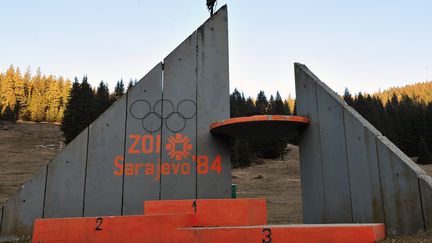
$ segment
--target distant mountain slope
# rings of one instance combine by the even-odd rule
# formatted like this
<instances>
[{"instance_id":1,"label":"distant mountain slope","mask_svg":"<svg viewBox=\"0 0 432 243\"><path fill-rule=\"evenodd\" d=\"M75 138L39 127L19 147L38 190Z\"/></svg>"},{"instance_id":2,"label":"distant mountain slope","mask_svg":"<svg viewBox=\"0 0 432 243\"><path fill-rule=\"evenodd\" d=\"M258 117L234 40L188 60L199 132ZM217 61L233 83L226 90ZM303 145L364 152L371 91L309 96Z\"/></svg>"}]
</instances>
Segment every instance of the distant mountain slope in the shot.
<instances>
[{"instance_id":1,"label":"distant mountain slope","mask_svg":"<svg viewBox=\"0 0 432 243\"><path fill-rule=\"evenodd\" d=\"M428 103L432 102L432 81L427 81L429 82L424 82L407 85L400 87L392 87L383 91L377 92L372 95L379 97L382 102L385 103L395 94L397 95L399 99L403 96L406 95L415 101L423 103Z\"/></svg>"}]
</instances>

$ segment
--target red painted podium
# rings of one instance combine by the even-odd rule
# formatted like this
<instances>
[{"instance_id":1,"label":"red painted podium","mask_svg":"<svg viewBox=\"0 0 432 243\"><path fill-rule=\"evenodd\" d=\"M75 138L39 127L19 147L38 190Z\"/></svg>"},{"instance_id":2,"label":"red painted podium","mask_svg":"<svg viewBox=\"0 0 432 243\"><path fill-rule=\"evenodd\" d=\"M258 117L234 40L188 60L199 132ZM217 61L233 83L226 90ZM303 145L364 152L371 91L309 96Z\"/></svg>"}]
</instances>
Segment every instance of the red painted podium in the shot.
<instances>
[{"instance_id":1,"label":"red painted podium","mask_svg":"<svg viewBox=\"0 0 432 243\"><path fill-rule=\"evenodd\" d=\"M294 242L298 243L309 242L317 243L376 242L385 238L384 224L336 224L314 225L267 225L266 206L264 199L200 199L196 200L176 200L148 201L144 202L144 215L50 219L36 219L33 234L33 242L37 243L62 242L177 242L181 243L200 242L220 242L224 243L233 242L263 242L267 243L276 242Z\"/></svg>"}]
</instances>

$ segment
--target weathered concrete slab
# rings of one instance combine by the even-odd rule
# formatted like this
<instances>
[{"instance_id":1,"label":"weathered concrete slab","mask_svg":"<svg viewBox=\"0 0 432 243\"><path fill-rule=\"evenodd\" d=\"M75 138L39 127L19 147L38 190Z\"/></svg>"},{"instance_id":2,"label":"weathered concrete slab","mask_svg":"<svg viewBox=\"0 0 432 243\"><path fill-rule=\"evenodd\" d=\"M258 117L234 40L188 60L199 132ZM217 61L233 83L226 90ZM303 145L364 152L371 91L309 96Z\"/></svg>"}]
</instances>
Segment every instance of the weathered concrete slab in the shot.
<instances>
[{"instance_id":1,"label":"weathered concrete slab","mask_svg":"<svg viewBox=\"0 0 432 243\"><path fill-rule=\"evenodd\" d=\"M125 174L124 178L123 215L143 214L143 202L146 200L152 200L159 199L160 187L160 177L156 170L160 164L160 155L161 141L160 137L162 124L161 113L162 106L159 105L162 99L162 63L159 63L134 86L128 93L128 101L126 135Z\"/></svg>"},{"instance_id":2,"label":"weathered concrete slab","mask_svg":"<svg viewBox=\"0 0 432 243\"><path fill-rule=\"evenodd\" d=\"M311 123L300 138L300 161L302 177L302 196L304 208L308 207L319 212L324 210L327 216L321 219L308 215L308 211L304 209L305 223L310 223L310 216L319 223L334 222L335 219L344 222L385 222L389 234L412 234L430 227L430 203L424 203L432 200L432 187L429 177L425 176L425 172L413 162L368 122L344 102L342 98L321 81L303 65L295 64L296 77L297 107L298 115L310 115ZM322 201L311 201L313 193L317 193L319 186L324 186L324 209ZM348 216L348 208L352 208L352 220ZM314 179L310 179L314 167L315 167ZM348 171L344 165L344 159L348 165ZM322 157L315 155L319 150ZM322 175L316 168L322 168ZM320 133L316 132L312 129L319 129ZM347 194L351 197L349 201Z\"/></svg>"},{"instance_id":3,"label":"weathered concrete slab","mask_svg":"<svg viewBox=\"0 0 432 243\"><path fill-rule=\"evenodd\" d=\"M43 217L43 211L47 166L43 166L40 172L24 185L19 191L12 195L4 205L1 232L2 238L7 237L6 239L13 241L13 240L30 241L32 233L34 219Z\"/></svg>"},{"instance_id":4,"label":"weathered concrete slab","mask_svg":"<svg viewBox=\"0 0 432 243\"><path fill-rule=\"evenodd\" d=\"M78 217L83 215L84 191L88 136L88 128L86 128L65 148L49 163L45 198L44 213L44 217L48 218L67 217Z\"/></svg>"},{"instance_id":5,"label":"weathered concrete slab","mask_svg":"<svg viewBox=\"0 0 432 243\"><path fill-rule=\"evenodd\" d=\"M383 199L385 214L385 223L388 234L413 234L418 232L424 230L423 214L422 209L418 177L424 173L424 172L390 141L385 137L379 135L376 139L378 156L379 160Z\"/></svg>"},{"instance_id":6,"label":"weathered concrete slab","mask_svg":"<svg viewBox=\"0 0 432 243\"><path fill-rule=\"evenodd\" d=\"M218 140L209 133L209 127L213 122L222 120L230 117L229 82L228 30L228 15L226 6L224 6L200 27L197 32L197 55L198 59L197 66L198 73L197 84L197 153L198 157L197 190L197 198L229 198L231 195L231 158L230 149L227 141Z\"/></svg>"},{"instance_id":7,"label":"weathered concrete slab","mask_svg":"<svg viewBox=\"0 0 432 243\"><path fill-rule=\"evenodd\" d=\"M162 118L164 119L162 129L162 143L163 147L161 155L161 199L190 199L196 197L196 165L193 159L196 154L196 96L197 62L196 58L197 40L197 33L196 31L164 59L164 74L163 89Z\"/></svg>"},{"instance_id":8,"label":"weathered concrete slab","mask_svg":"<svg viewBox=\"0 0 432 243\"><path fill-rule=\"evenodd\" d=\"M426 230L432 230L432 178L428 175L421 175L419 178L420 187L422 203L423 213L424 218L425 222L425 226Z\"/></svg>"},{"instance_id":9,"label":"weathered concrete slab","mask_svg":"<svg viewBox=\"0 0 432 243\"><path fill-rule=\"evenodd\" d=\"M45 169L11 198L0 212L0 227L1 235L13 240L20 238L28 241L32 231L32 225L35 218L48 217L102 216L106 215L141 214L144 199L192 199L197 197L210 198L229 197L231 180L228 148L210 136L209 131L210 123L229 117L228 45L227 36L227 8L223 7L200 28L200 34L196 31L169 55L165 59L165 64L159 64L134 87L114 104L59 154L55 157ZM202 169L207 167L208 173L200 173L201 190L197 188L197 161ZM200 147L197 143L197 131L200 135ZM153 172L149 172L147 165L153 165ZM197 120L202 121L201 126L197 128ZM197 156L197 146L200 150L201 156ZM197 91L202 94L197 101Z\"/></svg>"},{"instance_id":10,"label":"weathered concrete slab","mask_svg":"<svg viewBox=\"0 0 432 243\"><path fill-rule=\"evenodd\" d=\"M0 235L1 237L1 232L3 217L3 204L0 208Z\"/></svg>"},{"instance_id":11,"label":"weathered concrete slab","mask_svg":"<svg viewBox=\"0 0 432 243\"><path fill-rule=\"evenodd\" d=\"M353 218L354 223L384 222L384 212L382 199L378 160L376 146L375 136L381 134L354 110L350 108L344 110L345 135L350 182L352 202Z\"/></svg>"},{"instance_id":12,"label":"weathered concrete slab","mask_svg":"<svg viewBox=\"0 0 432 243\"><path fill-rule=\"evenodd\" d=\"M325 215L325 200L323 179L321 155L319 120L318 116L316 92L316 83L306 70L304 65L295 63L295 70L296 93L297 105L297 114L301 116L306 116L310 118L310 123L300 136L299 145L299 149L301 177L302 195L303 219L304 223L322 223L327 222Z\"/></svg>"},{"instance_id":13,"label":"weathered concrete slab","mask_svg":"<svg viewBox=\"0 0 432 243\"><path fill-rule=\"evenodd\" d=\"M122 206L123 173L125 137L125 127L127 100L127 95L124 95L116 102L95 121L89 127L89 136L85 195L84 212L84 216L93 216L120 215Z\"/></svg>"},{"instance_id":14,"label":"weathered concrete slab","mask_svg":"<svg viewBox=\"0 0 432 243\"><path fill-rule=\"evenodd\" d=\"M321 158L322 162L326 211L327 223L340 223L352 221L352 207L351 203L350 178L347 159L346 150L345 131L343 115L343 108L334 97L333 97L320 86L317 85L317 99L321 149Z\"/></svg>"}]
</instances>

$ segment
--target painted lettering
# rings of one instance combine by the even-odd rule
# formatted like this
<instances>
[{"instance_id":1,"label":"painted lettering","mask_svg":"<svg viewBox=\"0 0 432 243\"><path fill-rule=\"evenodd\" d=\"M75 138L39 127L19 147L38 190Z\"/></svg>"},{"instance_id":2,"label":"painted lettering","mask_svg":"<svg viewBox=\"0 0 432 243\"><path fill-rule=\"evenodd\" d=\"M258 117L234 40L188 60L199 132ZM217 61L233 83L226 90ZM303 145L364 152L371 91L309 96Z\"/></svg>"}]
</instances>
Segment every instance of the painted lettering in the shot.
<instances>
[{"instance_id":1,"label":"painted lettering","mask_svg":"<svg viewBox=\"0 0 432 243\"><path fill-rule=\"evenodd\" d=\"M134 165L130 163L126 163L125 168L125 175L128 176L134 175Z\"/></svg>"},{"instance_id":2,"label":"painted lettering","mask_svg":"<svg viewBox=\"0 0 432 243\"><path fill-rule=\"evenodd\" d=\"M123 156L117 156L116 158L115 156L114 163L115 167L119 169L118 170L114 170L114 174L117 176L122 176L123 174L123 163L124 159Z\"/></svg>"},{"instance_id":3,"label":"painted lettering","mask_svg":"<svg viewBox=\"0 0 432 243\"><path fill-rule=\"evenodd\" d=\"M154 165L150 163L149 163L145 165L146 169L145 168L145 173L146 175L150 175L154 174Z\"/></svg>"},{"instance_id":4,"label":"painted lettering","mask_svg":"<svg viewBox=\"0 0 432 243\"><path fill-rule=\"evenodd\" d=\"M129 154L139 154L140 152L140 150L136 149L136 147L140 141L141 136L139 135L130 135L129 138L134 140L134 141L128 151Z\"/></svg>"},{"instance_id":5,"label":"painted lettering","mask_svg":"<svg viewBox=\"0 0 432 243\"><path fill-rule=\"evenodd\" d=\"M170 173L170 164L166 163L163 163L162 166L162 170L161 170L163 175L169 175Z\"/></svg>"},{"instance_id":6,"label":"painted lettering","mask_svg":"<svg viewBox=\"0 0 432 243\"><path fill-rule=\"evenodd\" d=\"M208 172L208 157L206 156L198 156L197 161L197 170L198 174L207 174Z\"/></svg>"},{"instance_id":7,"label":"painted lettering","mask_svg":"<svg viewBox=\"0 0 432 243\"><path fill-rule=\"evenodd\" d=\"M211 168L210 169L217 172L219 174L220 174L222 169L221 162L221 156L219 155L218 154L212 164Z\"/></svg>"},{"instance_id":8,"label":"painted lettering","mask_svg":"<svg viewBox=\"0 0 432 243\"><path fill-rule=\"evenodd\" d=\"M150 154L155 153L159 154L161 150L161 139L160 135L156 135L156 137L152 135L148 134L142 136L138 134L133 134L128 137L132 140L133 140L131 145L128 150L129 155L130 154L139 154L141 153L146 154ZM139 144L141 141L141 148L139 148Z\"/></svg>"},{"instance_id":9,"label":"painted lettering","mask_svg":"<svg viewBox=\"0 0 432 243\"><path fill-rule=\"evenodd\" d=\"M152 135L144 135L142 138L142 152L145 154L149 154L153 153L153 148L154 140Z\"/></svg>"},{"instance_id":10,"label":"painted lettering","mask_svg":"<svg viewBox=\"0 0 432 243\"><path fill-rule=\"evenodd\" d=\"M190 164L188 163L183 163L181 167L182 174L185 175L190 174Z\"/></svg>"},{"instance_id":11,"label":"painted lettering","mask_svg":"<svg viewBox=\"0 0 432 243\"><path fill-rule=\"evenodd\" d=\"M173 169L174 174L178 174L180 167L180 163L171 163L172 171Z\"/></svg>"}]
</instances>

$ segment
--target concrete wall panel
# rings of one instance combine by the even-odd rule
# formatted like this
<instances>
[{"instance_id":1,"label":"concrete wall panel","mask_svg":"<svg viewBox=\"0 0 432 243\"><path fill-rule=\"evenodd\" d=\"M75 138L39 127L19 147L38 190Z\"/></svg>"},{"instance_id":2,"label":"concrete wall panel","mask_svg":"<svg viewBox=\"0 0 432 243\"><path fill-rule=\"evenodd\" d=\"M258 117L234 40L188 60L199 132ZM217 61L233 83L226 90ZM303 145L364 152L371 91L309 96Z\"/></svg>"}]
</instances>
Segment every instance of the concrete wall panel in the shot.
<instances>
[{"instance_id":1,"label":"concrete wall panel","mask_svg":"<svg viewBox=\"0 0 432 243\"><path fill-rule=\"evenodd\" d=\"M317 100L319 121L321 149L321 154L323 174L326 211L327 219L327 223L333 223L352 222L351 195L346 151L344 122L343 115L343 107L327 92L320 86L317 85Z\"/></svg>"},{"instance_id":2,"label":"concrete wall panel","mask_svg":"<svg viewBox=\"0 0 432 243\"><path fill-rule=\"evenodd\" d=\"M88 133L88 128L86 128L65 148L57 154L55 158L49 163L47 179L47 185L45 197L45 203L44 218L78 217L83 215L84 188L86 166Z\"/></svg>"},{"instance_id":3,"label":"concrete wall panel","mask_svg":"<svg viewBox=\"0 0 432 243\"><path fill-rule=\"evenodd\" d=\"M198 166L197 180L198 198L227 198L231 196L231 161L230 150L228 141L224 141L218 140L209 133L209 127L214 122L230 118L229 81L228 42L228 30L227 9L225 5L215 15L201 26L198 30L198 56L197 101L198 108L197 113L197 152L198 156L205 156L207 161L207 165Z\"/></svg>"},{"instance_id":4,"label":"concrete wall panel","mask_svg":"<svg viewBox=\"0 0 432 243\"><path fill-rule=\"evenodd\" d=\"M123 171L122 169L124 162L125 132L125 127L127 100L127 95L124 95L116 102L94 122L89 127L89 135L86 182L84 212L84 216L93 216L120 215L122 206Z\"/></svg>"},{"instance_id":5,"label":"concrete wall panel","mask_svg":"<svg viewBox=\"0 0 432 243\"><path fill-rule=\"evenodd\" d=\"M407 234L412 234L425 229L424 226L418 178L424 172L416 165L391 142L386 137L378 136L376 140L379 161L382 186L383 199L385 214L385 224L388 234L394 234L398 233Z\"/></svg>"},{"instance_id":6,"label":"concrete wall panel","mask_svg":"<svg viewBox=\"0 0 432 243\"><path fill-rule=\"evenodd\" d=\"M125 171L124 185L123 212L124 215L143 214L143 202L146 200L155 200L159 199L160 187L160 179L157 173L160 157L160 152L161 142L160 138L162 121L161 116L161 108L160 104L162 97L162 65L160 62L134 86L128 93L127 125L126 130L126 153L125 158L126 168L132 168L132 170ZM153 173L150 171L153 167Z\"/></svg>"},{"instance_id":7,"label":"concrete wall panel","mask_svg":"<svg viewBox=\"0 0 432 243\"><path fill-rule=\"evenodd\" d=\"M348 163L350 180L353 216L353 223L360 223L384 222L384 212L382 200L381 187L375 137L381 134L370 125L367 125L356 111L351 108L344 111L344 117L346 141Z\"/></svg>"},{"instance_id":8,"label":"concrete wall panel","mask_svg":"<svg viewBox=\"0 0 432 243\"><path fill-rule=\"evenodd\" d=\"M43 217L43 211L47 166L43 166L40 172L24 185L19 191L12 195L4 205L1 233L2 238L14 241L12 240L30 241L32 233L34 219Z\"/></svg>"},{"instance_id":9,"label":"concrete wall panel","mask_svg":"<svg viewBox=\"0 0 432 243\"><path fill-rule=\"evenodd\" d=\"M1 232L3 217L3 204L0 208L0 235L1 237Z\"/></svg>"},{"instance_id":10,"label":"concrete wall panel","mask_svg":"<svg viewBox=\"0 0 432 243\"><path fill-rule=\"evenodd\" d=\"M432 230L432 178L428 175L421 175L419 179L422 202L423 214L424 217L426 230Z\"/></svg>"},{"instance_id":11,"label":"concrete wall panel","mask_svg":"<svg viewBox=\"0 0 432 243\"><path fill-rule=\"evenodd\" d=\"M229 117L228 45L227 24L227 8L223 7L199 29L199 35L197 30L169 55L164 59L164 65L159 64L126 94L115 103L62 151L37 175L7 201L0 213L0 231L3 238L29 240L31 236L33 220L37 218L46 217L99 216L129 214L141 214L144 200L153 199L195 199L199 193L200 198L221 198L230 196L230 154L226 145L212 137L209 132L209 124ZM203 162L202 155L206 156L208 172L199 174L200 189L197 188L197 178L196 161ZM148 165L152 165L154 172L147 174ZM213 164L220 159L220 164Z\"/></svg>"},{"instance_id":12,"label":"concrete wall panel","mask_svg":"<svg viewBox=\"0 0 432 243\"><path fill-rule=\"evenodd\" d=\"M163 124L162 128L161 177L161 199L187 199L196 198L196 165L194 159L196 155L196 97L197 61L196 56L197 42L197 34L196 31L164 59L164 65L163 92L162 112Z\"/></svg>"},{"instance_id":13,"label":"concrete wall panel","mask_svg":"<svg viewBox=\"0 0 432 243\"><path fill-rule=\"evenodd\" d=\"M299 140L299 149L301 177L302 196L303 218L304 223L322 223L327 221L325 214L325 206L321 155L320 136L316 94L316 85L313 79L301 64L295 64L296 97L297 101L297 115L306 116L310 118L310 124L302 133Z\"/></svg>"},{"instance_id":14,"label":"concrete wall panel","mask_svg":"<svg viewBox=\"0 0 432 243\"><path fill-rule=\"evenodd\" d=\"M311 123L301 136L300 141L300 159L302 182L302 194L305 223L310 223L312 217L315 223L338 222L385 222L388 234L407 234L416 233L430 227L432 187L429 177L425 176L425 172L354 110L345 103L342 98L321 81L303 65L295 63L296 79L297 105L298 114L311 117ZM318 200L314 201L312 197L318 193L320 186L324 186L324 209L322 201ZM310 214L306 208L318 215L322 210L327 216L321 219ZM352 220L349 216L349 208L353 210ZM317 168L323 169L321 176ZM348 163L347 168L344 160ZM347 199L350 194L351 200Z\"/></svg>"}]
</instances>

